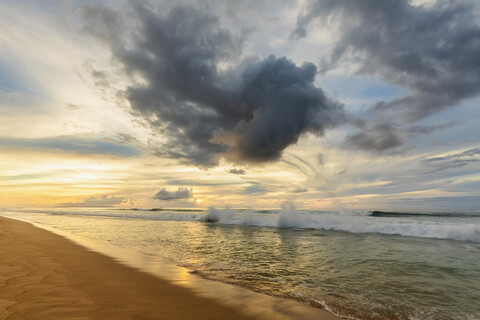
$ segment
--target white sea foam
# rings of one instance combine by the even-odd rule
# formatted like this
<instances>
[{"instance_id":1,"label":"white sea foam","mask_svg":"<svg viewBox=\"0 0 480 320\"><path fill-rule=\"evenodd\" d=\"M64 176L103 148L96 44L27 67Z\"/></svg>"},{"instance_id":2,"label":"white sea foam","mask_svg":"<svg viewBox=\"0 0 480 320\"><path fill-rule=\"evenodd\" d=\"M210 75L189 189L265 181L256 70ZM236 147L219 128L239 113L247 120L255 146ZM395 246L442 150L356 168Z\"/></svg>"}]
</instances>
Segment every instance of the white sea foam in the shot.
<instances>
[{"instance_id":1,"label":"white sea foam","mask_svg":"<svg viewBox=\"0 0 480 320\"><path fill-rule=\"evenodd\" d=\"M249 212L235 212L230 209L210 209L203 220L225 224L261 226L285 228L317 229L343 231L355 233L374 233L418 237L480 242L480 218L461 221L454 219L439 219L424 217L406 217L396 218L371 216L371 212L365 211L315 212L305 212L297 211L293 205L287 203L282 205L282 209L276 214L261 214Z\"/></svg>"},{"instance_id":2,"label":"white sea foam","mask_svg":"<svg viewBox=\"0 0 480 320\"><path fill-rule=\"evenodd\" d=\"M452 217L407 216L399 217L372 216L371 211L349 210L322 212L316 211L297 211L292 203L284 203L280 211L269 211L269 213L257 212L252 210L238 211L228 208L223 209L211 208L205 212L161 211L115 210L110 209L86 210L69 210L65 209L41 210L42 213L58 215L112 217L126 219L135 219L165 221L199 221L222 224L286 228L315 229L343 231L355 233L374 233L418 237L459 240L464 241L480 242L480 216L461 219ZM40 212L40 210L20 210L24 213Z\"/></svg>"}]
</instances>

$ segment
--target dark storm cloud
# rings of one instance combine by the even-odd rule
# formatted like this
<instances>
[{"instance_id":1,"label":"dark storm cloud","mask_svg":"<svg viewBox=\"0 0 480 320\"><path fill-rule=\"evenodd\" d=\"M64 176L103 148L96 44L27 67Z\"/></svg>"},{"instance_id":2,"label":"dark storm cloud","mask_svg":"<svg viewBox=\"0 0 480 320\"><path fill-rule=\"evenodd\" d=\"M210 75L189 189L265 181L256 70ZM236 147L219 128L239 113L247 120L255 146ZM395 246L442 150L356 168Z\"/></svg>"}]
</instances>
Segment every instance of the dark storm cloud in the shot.
<instances>
[{"instance_id":1,"label":"dark storm cloud","mask_svg":"<svg viewBox=\"0 0 480 320\"><path fill-rule=\"evenodd\" d=\"M157 200L167 201L174 200L185 200L189 199L193 197L193 193L191 189L179 187L176 191L168 191L164 188L157 192L153 198Z\"/></svg>"},{"instance_id":2,"label":"dark storm cloud","mask_svg":"<svg viewBox=\"0 0 480 320\"><path fill-rule=\"evenodd\" d=\"M222 28L218 18L195 8L179 6L168 12L161 12L153 8L138 4L134 4L120 11L101 6L83 8L82 13L86 23L86 30L98 38L109 47L115 60L121 63L126 73L133 78L142 80L133 83L122 94L129 102L134 113L148 121L152 128L167 135L168 140L158 154L184 159L203 166L215 165L220 155L235 161L259 162L277 160L288 146L296 143L301 135L307 132L322 135L326 129L336 126L344 121L343 106L327 98L322 90L314 86L316 68L311 62L298 66L288 59L271 56L263 59L253 57L240 59L243 36Z\"/></svg>"},{"instance_id":3,"label":"dark storm cloud","mask_svg":"<svg viewBox=\"0 0 480 320\"><path fill-rule=\"evenodd\" d=\"M392 113L401 121L414 122L448 107L458 104L462 100L480 94L480 27L479 18L480 4L475 1L457 1L439 0L428 6L414 6L407 0L315 0L308 3L303 13L299 15L296 29L292 35L295 39L306 36L308 28L313 28L314 22L323 25L338 25L336 44L328 58L324 58L320 64L322 73L332 69L349 59L359 65L357 72L361 74L377 76L386 81L408 88L412 94L387 102L380 102L371 108L372 113Z\"/></svg>"}]
</instances>

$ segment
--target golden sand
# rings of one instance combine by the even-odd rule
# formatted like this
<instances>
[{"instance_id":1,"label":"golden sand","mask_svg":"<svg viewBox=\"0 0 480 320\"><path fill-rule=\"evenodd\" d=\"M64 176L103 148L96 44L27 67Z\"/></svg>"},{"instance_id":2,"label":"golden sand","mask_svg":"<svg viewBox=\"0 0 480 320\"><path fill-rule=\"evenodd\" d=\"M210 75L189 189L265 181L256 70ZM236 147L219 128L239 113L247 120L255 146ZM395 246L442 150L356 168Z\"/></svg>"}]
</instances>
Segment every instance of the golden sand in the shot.
<instances>
[{"instance_id":1,"label":"golden sand","mask_svg":"<svg viewBox=\"0 0 480 320\"><path fill-rule=\"evenodd\" d=\"M196 295L187 289L172 284L166 281L119 264L108 257L87 250L59 236L25 223L0 217L0 291L0 319L189 319L250 319L236 310Z\"/></svg>"},{"instance_id":2,"label":"golden sand","mask_svg":"<svg viewBox=\"0 0 480 320\"><path fill-rule=\"evenodd\" d=\"M244 314L241 310L207 297L200 296L187 288L176 285L153 275L145 273L119 263L108 257L87 249L51 232L35 227L25 222L0 217L0 319L14 320L19 319L119 319L256 319L250 315ZM323 310L317 310L313 313L315 319L339 319ZM316 317L317 312L322 316Z\"/></svg>"}]
</instances>

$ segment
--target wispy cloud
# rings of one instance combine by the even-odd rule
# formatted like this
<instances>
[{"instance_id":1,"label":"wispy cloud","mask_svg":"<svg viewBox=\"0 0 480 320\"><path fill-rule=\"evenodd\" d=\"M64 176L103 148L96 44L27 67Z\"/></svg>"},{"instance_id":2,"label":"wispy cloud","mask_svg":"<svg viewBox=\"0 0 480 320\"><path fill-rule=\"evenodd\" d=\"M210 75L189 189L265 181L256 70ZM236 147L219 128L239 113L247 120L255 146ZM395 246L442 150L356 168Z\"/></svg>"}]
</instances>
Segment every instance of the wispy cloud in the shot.
<instances>
[{"instance_id":1,"label":"wispy cloud","mask_svg":"<svg viewBox=\"0 0 480 320\"><path fill-rule=\"evenodd\" d=\"M433 168L429 173L450 169L456 168L460 168L468 165L468 164L480 162L480 148L475 148L459 153L451 154L444 156L435 157L429 158L423 160L423 164L428 167Z\"/></svg>"},{"instance_id":2,"label":"wispy cloud","mask_svg":"<svg viewBox=\"0 0 480 320\"><path fill-rule=\"evenodd\" d=\"M84 200L79 202L73 202L63 203L58 206L65 207L110 207L116 205L118 205L129 202L129 199L125 197L117 195L101 195L97 196L91 196Z\"/></svg>"},{"instance_id":3,"label":"wispy cloud","mask_svg":"<svg viewBox=\"0 0 480 320\"><path fill-rule=\"evenodd\" d=\"M263 186L256 184L248 186L244 190L245 194L261 194L266 193L270 190L269 189Z\"/></svg>"},{"instance_id":4,"label":"wispy cloud","mask_svg":"<svg viewBox=\"0 0 480 320\"><path fill-rule=\"evenodd\" d=\"M142 153L136 148L131 146L118 144L91 136L85 135L71 135L69 136L60 136L40 138L22 138L0 137L0 148L7 149L23 149L45 151L52 151L82 154L92 154L125 156L127 157L140 155Z\"/></svg>"}]
</instances>

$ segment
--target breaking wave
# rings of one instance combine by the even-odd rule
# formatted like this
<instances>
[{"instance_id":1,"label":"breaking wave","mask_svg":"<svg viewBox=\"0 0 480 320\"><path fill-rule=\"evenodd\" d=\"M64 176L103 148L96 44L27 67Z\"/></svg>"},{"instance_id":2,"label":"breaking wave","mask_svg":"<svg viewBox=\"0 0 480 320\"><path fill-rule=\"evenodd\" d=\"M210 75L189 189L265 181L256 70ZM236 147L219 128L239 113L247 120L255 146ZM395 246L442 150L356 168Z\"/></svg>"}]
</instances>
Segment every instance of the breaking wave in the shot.
<instances>
[{"instance_id":1,"label":"breaking wave","mask_svg":"<svg viewBox=\"0 0 480 320\"><path fill-rule=\"evenodd\" d=\"M469 214L449 213L441 214L391 213L376 211L352 210L330 211L310 211L296 210L293 204L285 202L280 210L235 210L228 207L224 209L210 208L206 211L196 210L175 210L167 209L141 210L95 209L87 210L73 209L33 210L29 209L15 210L25 213L45 213L55 215L80 216L90 216L110 218L135 219L163 221L195 221L228 225L241 225L280 228L315 229L342 231L354 233L372 233L465 241L480 242L480 214Z\"/></svg>"},{"instance_id":2,"label":"breaking wave","mask_svg":"<svg viewBox=\"0 0 480 320\"><path fill-rule=\"evenodd\" d=\"M433 215L421 214L402 217L376 216L371 212L367 211L308 212L297 211L292 204L284 204L276 215L260 215L253 212L246 212L239 214L230 209L221 210L217 209L211 209L206 213L204 221L214 222L223 224L260 226L286 228L313 229L344 231L354 233L374 233L418 237L480 242L480 215L471 215L469 219L464 219L460 221L447 215Z\"/></svg>"}]
</instances>

